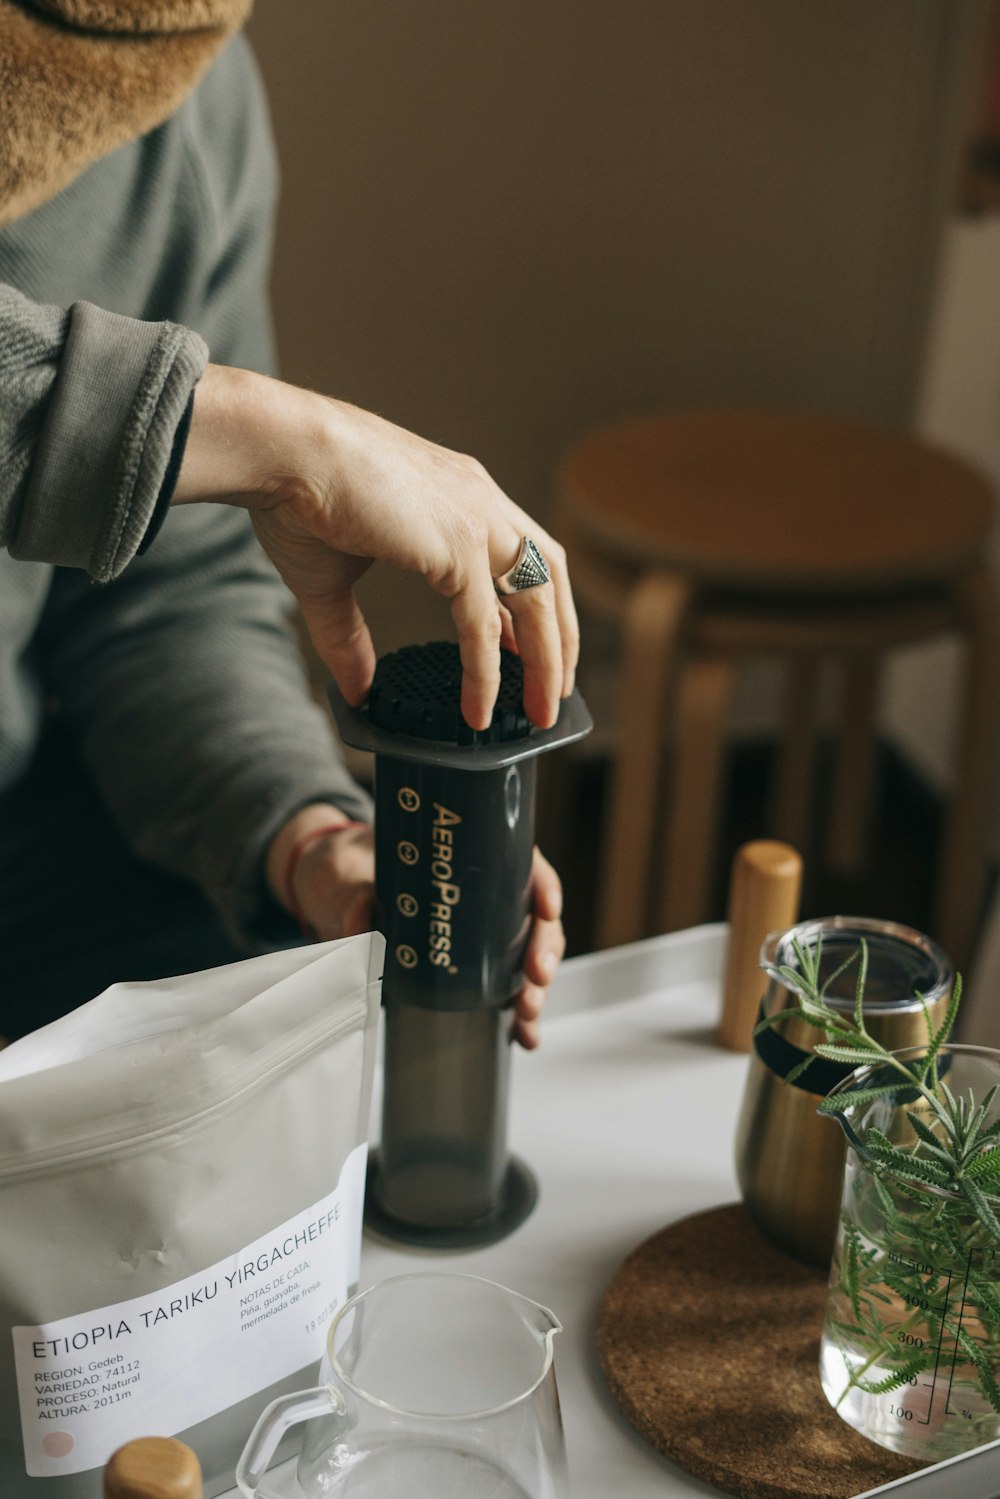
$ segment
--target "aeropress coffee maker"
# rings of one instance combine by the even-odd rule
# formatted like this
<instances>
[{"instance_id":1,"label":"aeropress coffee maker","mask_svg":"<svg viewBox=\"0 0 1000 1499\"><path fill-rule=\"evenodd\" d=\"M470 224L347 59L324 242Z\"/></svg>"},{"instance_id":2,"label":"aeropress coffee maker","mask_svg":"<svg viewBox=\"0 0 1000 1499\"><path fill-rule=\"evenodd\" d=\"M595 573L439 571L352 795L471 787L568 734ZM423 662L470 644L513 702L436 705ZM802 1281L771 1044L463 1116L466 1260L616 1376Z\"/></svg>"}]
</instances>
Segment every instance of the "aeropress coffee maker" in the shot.
<instances>
[{"instance_id":1,"label":"aeropress coffee maker","mask_svg":"<svg viewBox=\"0 0 1000 1499\"><path fill-rule=\"evenodd\" d=\"M376 922L387 941L383 985L385 1041L381 1147L369 1157L365 1224L380 1237L432 1249L486 1245L505 1236L528 1216L537 1198L537 1184L526 1164L508 1154L506 1140L512 1007L522 981L521 966L531 926L531 869L534 840L537 756L585 736L593 724L577 691L563 701L554 727L536 730L524 714L522 663L513 653L501 651L501 685L491 724L480 732L467 726L460 711L461 664L457 645L439 642L405 648L379 660L367 704L353 710L332 686L330 700L342 740L375 755Z\"/></svg>"}]
</instances>

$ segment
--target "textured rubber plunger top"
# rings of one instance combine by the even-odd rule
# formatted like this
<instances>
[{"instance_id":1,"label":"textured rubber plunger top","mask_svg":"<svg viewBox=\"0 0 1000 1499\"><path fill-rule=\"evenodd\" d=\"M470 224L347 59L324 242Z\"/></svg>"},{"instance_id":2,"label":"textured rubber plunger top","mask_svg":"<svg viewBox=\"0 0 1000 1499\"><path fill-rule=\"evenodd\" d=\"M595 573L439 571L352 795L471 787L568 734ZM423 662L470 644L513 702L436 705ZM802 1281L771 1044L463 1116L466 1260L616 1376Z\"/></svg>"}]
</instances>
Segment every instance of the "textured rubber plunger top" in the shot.
<instances>
[{"instance_id":1,"label":"textured rubber plunger top","mask_svg":"<svg viewBox=\"0 0 1000 1499\"><path fill-rule=\"evenodd\" d=\"M526 738L532 728L523 708L523 673L521 660L511 652L501 650L501 684L491 723L484 731L473 730L462 717L460 704L461 666L458 645L446 641L407 647L379 659L368 701L369 721L388 731L454 745L495 744Z\"/></svg>"}]
</instances>

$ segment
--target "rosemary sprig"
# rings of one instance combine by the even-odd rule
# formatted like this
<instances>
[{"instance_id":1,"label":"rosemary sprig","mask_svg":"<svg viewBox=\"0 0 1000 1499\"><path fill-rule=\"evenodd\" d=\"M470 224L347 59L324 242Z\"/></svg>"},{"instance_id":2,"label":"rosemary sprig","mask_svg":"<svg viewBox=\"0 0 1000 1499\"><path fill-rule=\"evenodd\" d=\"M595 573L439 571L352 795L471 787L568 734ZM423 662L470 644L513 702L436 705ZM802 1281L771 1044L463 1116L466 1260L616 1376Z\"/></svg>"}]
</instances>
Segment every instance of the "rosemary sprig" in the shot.
<instances>
[{"instance_id":1,"label":"rosemary sprig","mask_svg":"<svg viewBox=\"0 0 1000 1499\"><path fill-rule=\"evenodd\" d=\"M903 1057L888 1050L867 1030L863 1005L869 953L865 942L823 981L821 946L792 941L794 963L776 968L774 974L796 997L796 1004L762 1020L754 1034L792 1016L823 1032L812 1053L785 1077L791 1084L819 1057L870 1072L868 1081L833 1093L818 1105L821 1115L845 1115L882 1100L897 1100L913 1137L900 1144L872 1123L859 1134L868 1168L856 1174L850 1200L845 1202L833 1273L827 1331L840 1348L848 1381L837 1404L853 1389L876 1396L934 1379L945 1341L954 1351L952 1381L959 1366L978 1397L967 1414L973 1425L995 1420L1000 1408L1000 1113L993 1113L998 1087L976 1100L971 1091L955 1096L942 1074L941 1057L958 1015L962 986L958 977L944 1015L937 1025L922 998L927 1028L927 1047L919 1056ZM834 1008L827 999L832 984L856 962L857 972L852 1011Z\"/></svg>"},{"instance_id":2,"label":"rosemary sprig","mask_svg":"<svg viewBox=\"0 0 1000 1499\"><path fill-rule=\"evenodd\" d=\"M815 1046L811 1055L789 1073L785 1082L795 1081L817 1056L854 1067L888 1068L900 1079L832 1095L819 1104L820 1114L839 1115L866 1103L911 1089L923 1098L941 1133L936 1133L915 1110L906 1114L918 1138L917 1150L901 1149L874 1128L867 1131L866 1148L887 1173L902 1180L959 1192L1000 1247L1000 1220L987 1198L1000 1193L1000 1146L989 1148L1000 1136L1000 1115L989 1122L996 1086L979 1103L970 1096L956 1099L938 1075L938 1057L953 1028L961 1000L962 980L957 976L946 1012L937 1028L921 995L928 1032L927 1052L907 1062L887 1049L867 1031L863 1008L868 959L865 941L824 982L820 982L821 942L809 948L795 938L792 949L799 967L783 966L775 971L799 998L799 1004L766 1018L755 1028L755 1035L785 1017L794 1016L821 1030L830 1039ZM832 983L856 961L858 966L853 1013L850 1018L830 1005L825 997Z\"/></svg>"}]
</instances>

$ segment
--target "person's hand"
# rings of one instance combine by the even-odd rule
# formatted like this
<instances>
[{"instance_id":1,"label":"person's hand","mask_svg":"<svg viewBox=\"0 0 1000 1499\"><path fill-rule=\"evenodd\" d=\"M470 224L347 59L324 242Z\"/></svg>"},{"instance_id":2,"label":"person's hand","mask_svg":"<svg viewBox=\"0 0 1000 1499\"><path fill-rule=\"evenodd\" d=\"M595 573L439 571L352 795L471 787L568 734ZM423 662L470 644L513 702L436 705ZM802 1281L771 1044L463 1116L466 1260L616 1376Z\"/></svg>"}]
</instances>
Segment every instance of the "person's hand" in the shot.
<instances>
[{"instance_id":1,"label":"person's hand","mask_svg":"<svg viewBox=\"0 0 1000 1499\"><path fill-rule=\"evenodd\" d=\"M503 493L477 461L427 441L368 412L250 372L210 365L196 390L190 431L173 502L208 500L247 507L261 543L297 600L315 648L350 704L363 702L374 674L375 651L353 587L375 559L422 575L432 588L450 600L463 666L462 712L472 728L487 727L499 687L501 642L519 653L524 664L524 705L531 722L545 728L555 723L560 699L572 691L578 652L578 626L562 547ZM497 598L493 580L514 566L524 535L536 541L551 571L551 582Z\"/></svg>"},{"instance_id":2,"label":"person's hand","mask_svg":"<svg viewBox=\"0 0 1000 1499\"><path fill-rule=\"evenodd\" d=\"M371 931L374 888L374 838L372 825L353 823L339 808L318 802L302 809L290 819L271 842L266 863L266 879L274 897L315 940L327 941Z\"/></svg>"},{"instance_id":3,"label":"person's hand","mask_svg":"<svg viewBox=\"0 0 1000 1499\"><path fill-rule=\"evenodd\" d=\"M557 872L536 846L533 851L532 876L533 923L524 961L524 980L516 1002L515 1037L526 1050L534 1049L540 1042L539 1018L566 945L561 919L562 907L562 886Z\"/></svg>"},{"instance_id":4,"label":"person's hand","mask_svg":"<svg viewBox=\"0 0 1000 1499\"><path fill-rule=\"evenodd\" d=\"M360 934L371 929L374 888L374 844L372 827L351 823L337 808L317 803L298 812L272 841L265 870L274 897L321 941ZM528 1050L539 1045L539 1018L566 944L561 923L562 891L558 874L536 847L533 853L532 876L533 923L524 962L524 980L515 1005L514 1037ZM289 879L289 862L301 844L303 850L293 860Z\"/></svg>"}]
</instances>

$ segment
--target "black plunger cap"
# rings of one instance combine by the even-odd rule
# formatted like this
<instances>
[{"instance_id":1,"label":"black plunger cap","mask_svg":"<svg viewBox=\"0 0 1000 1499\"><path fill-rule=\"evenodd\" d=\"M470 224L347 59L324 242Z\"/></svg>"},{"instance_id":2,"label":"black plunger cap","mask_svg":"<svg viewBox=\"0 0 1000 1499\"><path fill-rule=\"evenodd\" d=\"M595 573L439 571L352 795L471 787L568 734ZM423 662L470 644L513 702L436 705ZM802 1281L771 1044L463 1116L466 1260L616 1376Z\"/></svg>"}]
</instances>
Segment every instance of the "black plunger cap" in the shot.
<instances>
[{"instance_id":1,"label":"black plunger cap","mask_svg":"<svg viewBox=\"0 0 1000 1499\"><path fill-rule=\"evenodd\" d=\"M435 642L429 644L409 646L379 659L368 700L368 715L371 722L384 730L452 745L498 744L527 737L532 727L523 709L523 670L520 658L505 649L501 651L501 685L490 725L484 730L473 730L463 719L460 706L461 664L457 643Z\"/></svg>"}]
</instances>

